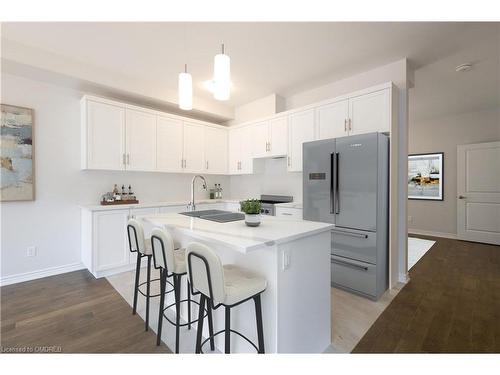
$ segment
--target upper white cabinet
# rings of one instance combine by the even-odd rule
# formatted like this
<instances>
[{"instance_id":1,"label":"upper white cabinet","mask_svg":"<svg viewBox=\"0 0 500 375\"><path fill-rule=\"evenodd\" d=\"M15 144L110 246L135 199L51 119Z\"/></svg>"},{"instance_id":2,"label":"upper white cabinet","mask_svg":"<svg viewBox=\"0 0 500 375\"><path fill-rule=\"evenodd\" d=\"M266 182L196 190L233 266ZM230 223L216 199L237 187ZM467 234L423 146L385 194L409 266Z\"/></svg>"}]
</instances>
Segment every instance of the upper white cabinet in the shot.
<instances>
[{"instance_id":1,"label":"upper white cabinet","mask_svg":"<svg viewBox=\"0 0 500 375\"><path fill-rule=\"evenodd\" d=\"M82 101L82 118L84 126L82 128L82 136L83 140L82 145L82 167L91 169L121 170L125 169L125 109L108 103L89 100Z\"/></svg>"},{"instance_id":2,"label":"upper white cabinet","mask_svg":"<svg viewBox=\"0 0 500 375\"><path fill-rule=\"evenodd\" d=\"M205 146L204 139L204 126L188 122L184 122L183 137L183 171L191 173L196 173L204 170L204 150Z\"/></svg>"},{"instance_id":3,"label":"upper white cabinet","mask_svg":"<svg viewBox=\"0 0 500 375\"><path fill-rule=\"evenodd\" d=\"M228 159L228 135L226 129L211 127L205 127L204 148L204 153L205 161L204 165L206 173L219 174L223 174L227 173Z\"/></svg>"},{"instance_id":4,"label":"upper white cabinet","mask_svg":"<svg viewBox=\"0 0 500 375\"><path fill-rule=\"evenodd\" d=\"M154 114L130 109L126 109L126 116L125 120L126 126L126 169L140 171L156 171L156 166L157 116Z\"/></svg>"},{"instance_id":5,"label":"upper white cabinet","mask_svg":"<svg viewBox=\"0 0 500 375\"><path fill-rule=\"evenodd\" d=\"M251 126L245 126L232 129L229 130L229 174L249 174L253 173L253 146L252 148L253 140L253 130Z\"/></svg>"},{"instance_id":6,"label":"upper white cabinet","mask_svg":"<svg viewBox=\"0 0 500 375\"><path fill-rule=\"evenodd\" d=\"M253 158L280 156L286 156L288 149L288 127L287 116L276 118L270 120L257 123L251 125L253 136Z\"/></svg>"},{"instance_id":7,"label":"upper white cabinet","mask_svg":"<svg viewBox=\"0 0 500 375\"><path fill-rule=\"evenodd\" d=\"M269 150L270 136L269 125L269 121L264 121L250 125L252 130L253 140L253 156L256 158L264 157L268 156Z\"/></svg>"},{"instance_id":8,"label":"upper white cabinet","mask_svg":"<svg viewBox=\"0 0 500 375\"><path fill-rule=\"evenodd\" d=\"M316 109L318 126L318 139L327 139L341 137L348 135L349 102L348 99L320 106Z\"/></svg>"},{"instance_id":9,"label":"upper white cabinet","mask_svg":"<svg viewBox=\"0 0 500 375\"><path fill-rule=\"evenodd\" d=\"M183 160L183 126L182 121L176 119L160 116L158 116L157 123L156 153L157 167L157 171L170 172L182 172L184 163Z\"/></svg>"},{"instance_id":10,"label":"upper white cabinet","mask_svg":"<svg viewBox=\"0 0 500 375\"><path fill-rule=\"evenodd\" d=\"M222 126L91 96L83 96L82 101L82 169L151 171L181 173L232 174L250 174L254 173L253 158L259 158L287 156L287 171L302 172L302 144L309 141L375 132L390 132L396 105L395 86L387 83L302 108L280 113L255 122L228 128Z\"/></svg>"},{"instance_id":11,"label":"upper white cabinet","mask_svg":"<svg viewBox=\"0 0 500 375\"><path fill-rule=\"evenodd\" d=\"M302 145L304 142L313 141L315 138L315 110L313 109L303 111L294 113L289 118L289 137L288 154L287 167L288 171L302 171Z\"/></svg>"},{"instance_id":12,"label":"upper white cabinet","mask_svg":"<svg viewBox=\"0 0 500 375\"><path fill-rule=\"evenodd\" d=\"M286 116L270 119L269 125L270 133L269 148L271 156L283 156L287 155L288 151L288 117Z\"/></svg>"},{"instance_id":13,"label":"upper white cabinet","mask_svg":"<svg viewBox=\"0 0 500 375\"><path fill-rule=\"evenodd\" d=\"M391 122L391 90L390 88L378 91L350 98L349 99L349 122L348 127L350 135L357 134L361 134L373 132L390 132Z\"/></svg>"}]
</instances>

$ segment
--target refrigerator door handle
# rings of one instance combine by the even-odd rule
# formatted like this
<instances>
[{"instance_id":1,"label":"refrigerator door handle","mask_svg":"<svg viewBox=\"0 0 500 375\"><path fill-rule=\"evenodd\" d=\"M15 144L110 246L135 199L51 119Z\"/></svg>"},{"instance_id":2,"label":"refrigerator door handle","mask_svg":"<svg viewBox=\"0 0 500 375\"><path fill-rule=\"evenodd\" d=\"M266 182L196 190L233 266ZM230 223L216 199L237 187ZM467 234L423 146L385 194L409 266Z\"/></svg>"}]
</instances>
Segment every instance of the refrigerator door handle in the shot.
<instances>
[{"instance_id":1,"label":"refrigerator door handle","mask_svg":"<svg viewBox=\"0 0 500 375\"><path fill-rule=\"evenodd\" d=\"M335 190L334 194L335 200L334 205L335 211L334 209L335 214L339 214L340 210L340 206L339 187L339 154L337 151L335 154L335 167L334 165L335 173Z\"/></svg>"},{"instance_id":2,"label":"refrigerator door handle","mask_svg":"<svg viewBox=\"0 0 500 375\"><path fill-rule=\"evenodd\" d=\"M334 158L334 153L331 153L330 156L330 214L334 214L336 209L335 204L334 186L335 186L335 172L334 165L335 165Z\"/></svg>"}]
</instances>

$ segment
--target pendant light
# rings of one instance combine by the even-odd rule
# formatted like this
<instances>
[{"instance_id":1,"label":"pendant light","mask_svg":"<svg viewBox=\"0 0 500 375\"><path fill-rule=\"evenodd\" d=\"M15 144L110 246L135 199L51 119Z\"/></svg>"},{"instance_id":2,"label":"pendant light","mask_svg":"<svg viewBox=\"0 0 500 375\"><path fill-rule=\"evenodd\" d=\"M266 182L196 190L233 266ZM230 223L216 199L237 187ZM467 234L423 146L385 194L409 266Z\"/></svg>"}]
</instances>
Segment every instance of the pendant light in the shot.
<instances>
[{"instance_id":1,"label":"pendant light","mask_svg":"<svg viewBox=\"0 0 500 375\"><path fill-rule=\"evenodd\" d=\"M187 71L187 64L185 64L185 71L179 74L178 83L178 93L179 97L178 100L179 104L179 108L183 110L192 110L192 98L193 94L192 83L192 76Z\"/></svg>"},{"instance_id":2,"label":"pendant light","mask_svg":"<svg viewBox=\"0 0 500 375\"><path fill-rule=\"evenodd\" d=\"M231 84L230 75L230 60L229 56L225 54L224 44L222 44L222 54L217 54L214 58L213 90L214 98L218 100L224 101L229 99L230 95L230 88Z\"/></svg>"}]
</instances>

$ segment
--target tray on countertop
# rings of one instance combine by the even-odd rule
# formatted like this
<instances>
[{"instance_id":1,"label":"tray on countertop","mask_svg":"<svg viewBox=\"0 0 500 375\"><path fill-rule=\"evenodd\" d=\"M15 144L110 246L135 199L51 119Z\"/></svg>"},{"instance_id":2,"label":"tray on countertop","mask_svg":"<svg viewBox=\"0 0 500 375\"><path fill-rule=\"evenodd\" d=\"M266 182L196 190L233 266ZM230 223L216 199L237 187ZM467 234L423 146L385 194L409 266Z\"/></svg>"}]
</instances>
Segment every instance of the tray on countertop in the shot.
<instances>
[{"instance_id":1,"label":"tray on countertop","mask_svg":"<svg viewBox=\"0 0 500 375\"><path fill-rule=\"evenodd\" d=\"M137 200L118 200L111 202L101 201L100 204L104 206L117 205L135 204L139 204L139 201Z\"/></svg>"}]
</instances>

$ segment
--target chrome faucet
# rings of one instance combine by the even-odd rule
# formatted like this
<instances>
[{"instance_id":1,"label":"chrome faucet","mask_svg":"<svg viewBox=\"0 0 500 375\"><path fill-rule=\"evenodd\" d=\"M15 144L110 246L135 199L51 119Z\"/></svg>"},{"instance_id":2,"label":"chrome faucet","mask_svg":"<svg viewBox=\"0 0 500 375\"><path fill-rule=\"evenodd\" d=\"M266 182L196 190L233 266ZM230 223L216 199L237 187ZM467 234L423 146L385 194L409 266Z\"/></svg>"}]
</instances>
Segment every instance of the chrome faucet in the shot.
<instances>
[{"instance_id":1,"label":"chrome faucet","mask_svg":"<svg viewBox=\"0 0 500 375\"><path fill-rule=\"evenodd\" d=\"M207 188L207 183L205 179L202 175L195 175L192 180L191 185L191 200L188 205L187 207L188 211L195 211L196 209L195 201L194 184L196 179L199 178L203 181L203 189L206 190Z\"/></svg>"}]
</instances>

